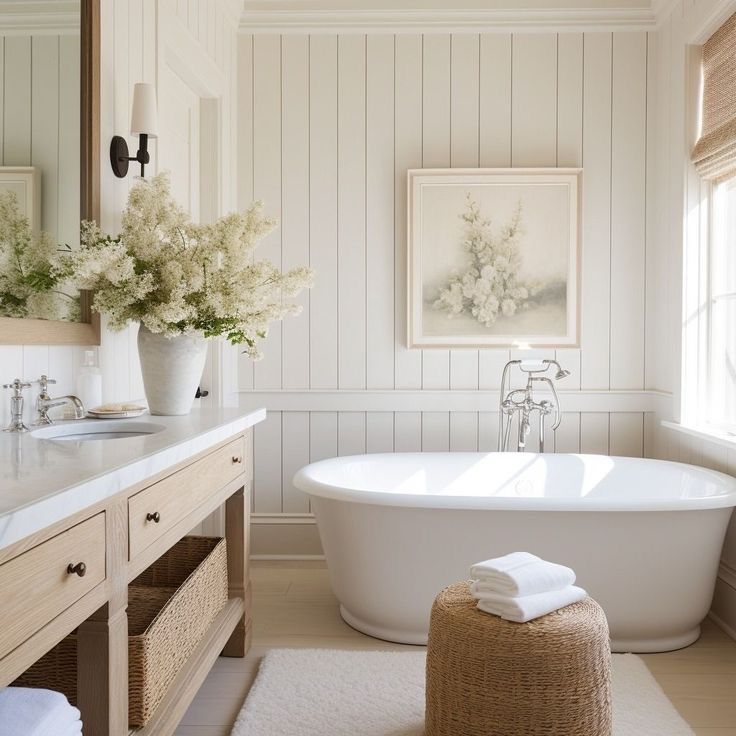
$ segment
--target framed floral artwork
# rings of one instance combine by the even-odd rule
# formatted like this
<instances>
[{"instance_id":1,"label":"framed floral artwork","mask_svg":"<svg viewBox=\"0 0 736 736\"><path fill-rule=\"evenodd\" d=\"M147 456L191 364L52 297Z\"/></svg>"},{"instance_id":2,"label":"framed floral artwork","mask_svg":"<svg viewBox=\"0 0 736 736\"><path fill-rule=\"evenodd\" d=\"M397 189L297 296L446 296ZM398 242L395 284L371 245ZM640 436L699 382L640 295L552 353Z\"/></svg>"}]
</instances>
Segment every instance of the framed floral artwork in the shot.
<instances>
[{"instance_id":1,"label":"framed floral artwork","mask_svg":"<svg viewBox=\"0 0 736 736\"><path fill-rule=\"evenodd\" d=\"M34 231L39 231L41 227L41 171L36 167L18 167L0 166L0 191L9 190L15 192L20 212L29 220L31 227Z\"/></svg>"},{"instance_id":2,"label":"framed floral artwork","mask_svg":"<svg viewBox=\"0 0 736 736\"><path fill-rule=\"evenodd\" d=\"M494 347L536 348L577 347L579 343L581 169L421 169L408 171L408 346L414 348L471 348Z\"/></svg>"}]
</instances>

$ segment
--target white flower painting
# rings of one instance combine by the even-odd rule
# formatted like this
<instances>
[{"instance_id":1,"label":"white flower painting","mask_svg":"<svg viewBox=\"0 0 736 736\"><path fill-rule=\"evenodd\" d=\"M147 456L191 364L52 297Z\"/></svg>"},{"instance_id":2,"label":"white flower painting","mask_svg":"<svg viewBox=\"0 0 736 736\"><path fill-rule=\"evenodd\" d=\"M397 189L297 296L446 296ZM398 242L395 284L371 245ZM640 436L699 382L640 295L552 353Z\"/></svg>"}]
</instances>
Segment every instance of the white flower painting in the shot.
<instances>
[{"instance_id":1,"label":"white flower painting","mask_svg":"<svg viewBox=\"0 0 736 736\"><path fill-rule=\"evenodd\" d=\"M578 304L579 186L580 170L561 169L527 170L521 169L477 170L414 170L409 172L409 347L569 347L578 345Z\"/></svg>"}]
</instances>

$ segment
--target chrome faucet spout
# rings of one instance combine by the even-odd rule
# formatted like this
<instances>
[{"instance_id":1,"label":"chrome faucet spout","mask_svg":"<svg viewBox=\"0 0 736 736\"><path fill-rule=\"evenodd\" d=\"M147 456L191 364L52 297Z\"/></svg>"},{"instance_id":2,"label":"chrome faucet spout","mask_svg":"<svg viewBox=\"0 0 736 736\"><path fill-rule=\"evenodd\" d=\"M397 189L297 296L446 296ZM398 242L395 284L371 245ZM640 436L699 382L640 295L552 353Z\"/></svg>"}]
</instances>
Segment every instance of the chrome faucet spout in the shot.
<instances>
[{"instance_id":1,"label":"chrome faucet spout","mask_svg":"<svg viewBox=\"0 0 736 736\"><path fill-rule=\"evenodd\" d=\"M35 425L48 425L54 422L48 415L48 411L53 408L67 404L73 406L75 414L75 419L82 419L87 415L82 402L77 396L71 395L66 395L59 397L52 398L48 393L48 385L56 383L54 379L49 379L46 375L42 375L38 382L40 386L40 392L36 401L37 417Z\"/></svg>"}]
</instances>

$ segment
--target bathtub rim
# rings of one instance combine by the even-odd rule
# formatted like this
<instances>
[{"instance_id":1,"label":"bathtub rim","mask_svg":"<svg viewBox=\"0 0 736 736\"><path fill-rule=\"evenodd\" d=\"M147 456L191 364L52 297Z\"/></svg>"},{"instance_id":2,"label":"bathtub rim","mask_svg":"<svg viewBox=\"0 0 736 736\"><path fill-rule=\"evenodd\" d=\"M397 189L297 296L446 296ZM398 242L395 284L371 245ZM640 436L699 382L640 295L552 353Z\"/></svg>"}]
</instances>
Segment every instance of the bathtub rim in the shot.
<instances>
[{"instance_id":1,"label":"bathtub rim","mask_svg":"<svg viewBox=\"0 0 736 736\"><path fill-rule=\"evenodd\" d=\"M415 452L362 454L329 458L314 462L300 469L293 477L294 486L308 495L344 502L418 509L583 512L628 512L689 511L731 508L736 507L736 478L716 470L688 464L657 459L575 453L563 453L575 457L598 457L679 467L707 475L723 484L724 493L715 496L685 499L681 498L662 499L650 498L635 499L627 498L557 498L541 497L523 498L507 496L466 496L398 493L378 490L367 491L323 482L314 478L314 473L327 464L369 458L373 460L400 455L423 456L451 455L456 453L444 452L428 453ZM480 452L463 454L487 455L492 453ZM539 453L526 453L531 456Z\"/></svg>"}]
</instances>

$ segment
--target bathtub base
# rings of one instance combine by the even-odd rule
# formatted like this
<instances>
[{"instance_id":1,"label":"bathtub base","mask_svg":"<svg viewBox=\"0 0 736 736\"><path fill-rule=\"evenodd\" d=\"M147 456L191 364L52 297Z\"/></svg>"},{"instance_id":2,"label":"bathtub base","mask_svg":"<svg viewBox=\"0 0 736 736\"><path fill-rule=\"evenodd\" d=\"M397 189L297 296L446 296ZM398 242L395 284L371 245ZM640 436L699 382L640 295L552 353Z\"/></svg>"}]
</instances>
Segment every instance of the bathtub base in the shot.
<instances>
[{"instance_id":1,"label":"bathtub base","mask_svg":"<svg viewBox=\"0 0 736 736\"><path fill-rule=\"evenodd\" d=\"M371 624L354 615L342 605L340 605L340 614L343 620L352 628L371 637L394 643L426 646L428 638L427 632L405 631L392 629Z\"/></svg>"},{"instance_id":2,"label":"bathtub base","mask_svg":"<svg viewBox=\"0 0 736 736\"><path fill-rule=\"evenodd\" d=\"M702 628L698 626L688 631L676 636L648 639L611 639L611 651L617 653L658 653L678 650L687 647L699 639ZM426 632L396 630L374 625L363 620L349 611L340 604L340 614L343 620L352 628L371 637L394 643L423 646L427 645L428 636Z\"/></svg>"},{"instance_id":3,"label":"bathtub base","mask_svg":"<svg viewBox=\"0 0 736 736\"><path fill-rule=\"evenodd\" d=\"M648 639L611 639L611 651L618 653L627 653L631 652L642 653L658 653L678 650L689 646L699 639L701 631L700 625L680 635L668 637Z\"/></svg>"}]
</instances>

